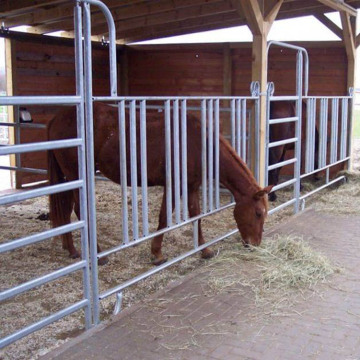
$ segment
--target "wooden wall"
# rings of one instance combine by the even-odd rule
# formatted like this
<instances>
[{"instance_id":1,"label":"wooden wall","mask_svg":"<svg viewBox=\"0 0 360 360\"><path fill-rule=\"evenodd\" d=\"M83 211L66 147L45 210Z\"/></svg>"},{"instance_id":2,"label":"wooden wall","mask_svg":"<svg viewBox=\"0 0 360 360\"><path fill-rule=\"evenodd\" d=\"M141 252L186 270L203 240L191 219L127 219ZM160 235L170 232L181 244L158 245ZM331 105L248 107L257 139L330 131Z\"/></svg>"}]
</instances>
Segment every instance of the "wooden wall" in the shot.
<instances>
[{"instance_id":1,"label":"wooden wall","mask_svg":"<svg viewBox=\"0 0 360 360\"><path fill-rule=\"evenodd\" d=\"M119 94L129 95L249 95L251 75L251 44L199 44L193 45L129 46L125 49L119 48L118 54ZM12 40L13 54L13 79L14 95L75 95L74 51L72 42L62 42L49 38L46 42L37 40L21 39ZM300 45L308 49L310 60L310 95L346 95L347 64L345 50L340 42L323 43L301 43ZM268 80L275 82L275 95L295 93L295 56L293 51L273 47L270 53L269 72ZM97 45L93 50L93 85L95 95L108 95L109 89L108 50ZM57 109L57 107L30 107L34 122L47 124ZM22 166L40 168L46 168L46 153L22 154ZM21 134L21 142L46 141L46 130L23 130ZM17 181L18 186L40 180L45 177L18 172Z\"/></svg>"},{"instance_id":2,"label":"wooden wall","mask_svg":"<svg viewBox=\"0 0 360 360\"><path fill-rule=\"evenodd\" d=\"M224 95L224 88L226 63L230 60L231 68L230 86L232 95L249 95L249 90L251 79L251 63L252 55L251 44L210 44L206 45L174 45L152 46L131 46L128 50L128 62L129 94L134 95L202 95ZM308 50L310 62L310 74L309 95L342 95L346 94L347 63L345 50L340 42L298 43ZM294 51L274 47L270 49L269 59L270 57L268 80L275 82L275 90L277 95L295 93L295 73L296 57ZM225 50L230 47L229 55Z\"/></svg>"},{"instance_id":3,"label":"wooden wall","mask_svg":"<svg viewBox=\"0 0 360 360\"><path fill-rule=\"evenodd\" d=\"M21 39L12 40L13 91L14 95L24 96L29 95L76 95L75 72L75 63L73 42L60 42L56 39L49 38L46 43L35 40ZM93 49L93 80L94 94L99 95L105 95L109 94L109 72L107 50L98 47ZM26 108L31 112L34 122L44 124L48 123L59 109L59 107L53 106L30 106ZM47 160L45 152L34 152L21 155L21 165L24 167L47 169ZM20 137L23 143L47 140L47 133L46 129L22 129ZM44 176L22 172L17 172L16 177L17 188L24 184L43 180Z\"/></svg>"}]
</instances>

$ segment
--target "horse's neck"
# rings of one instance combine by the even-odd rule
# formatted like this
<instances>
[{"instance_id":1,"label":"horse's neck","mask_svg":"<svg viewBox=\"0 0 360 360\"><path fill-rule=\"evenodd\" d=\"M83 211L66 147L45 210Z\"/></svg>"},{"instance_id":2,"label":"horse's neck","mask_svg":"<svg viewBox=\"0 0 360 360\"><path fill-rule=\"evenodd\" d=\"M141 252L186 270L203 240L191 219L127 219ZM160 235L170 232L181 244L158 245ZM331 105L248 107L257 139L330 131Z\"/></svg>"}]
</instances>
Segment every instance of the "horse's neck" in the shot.
<instances>
[{"instance_id":1,"label":"horse's neck","mask_svg":"<svg viewBox=\"0 0 360 360\"><path fill-rule=\"evenodd\" d=\"M220 181L233 195L236 201L240 201L241 197L252 194L259 190L259 187L254 177L251 172L246 165L229 145L223 139L220 143Z\"/></svg>"}]
</instances>

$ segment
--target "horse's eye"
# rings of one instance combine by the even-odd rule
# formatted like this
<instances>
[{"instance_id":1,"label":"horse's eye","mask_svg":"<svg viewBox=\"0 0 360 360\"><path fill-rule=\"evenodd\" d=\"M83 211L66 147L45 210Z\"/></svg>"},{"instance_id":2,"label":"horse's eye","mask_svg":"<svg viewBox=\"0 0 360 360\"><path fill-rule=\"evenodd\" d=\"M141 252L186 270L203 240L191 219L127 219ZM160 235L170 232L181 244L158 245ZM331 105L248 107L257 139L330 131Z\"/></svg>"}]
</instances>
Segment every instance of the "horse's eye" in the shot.
<instances>
[{"instance_id":1,"label":"horse's eye","mask_svg":"<svg viewBox=\"0 0 360 360\"><path fill-rule=\"evenodd\" d=\"M261 212L257 211L256 212L256 216L257 218L261 218L262 214Z\"/></svg>"}]
</instances>

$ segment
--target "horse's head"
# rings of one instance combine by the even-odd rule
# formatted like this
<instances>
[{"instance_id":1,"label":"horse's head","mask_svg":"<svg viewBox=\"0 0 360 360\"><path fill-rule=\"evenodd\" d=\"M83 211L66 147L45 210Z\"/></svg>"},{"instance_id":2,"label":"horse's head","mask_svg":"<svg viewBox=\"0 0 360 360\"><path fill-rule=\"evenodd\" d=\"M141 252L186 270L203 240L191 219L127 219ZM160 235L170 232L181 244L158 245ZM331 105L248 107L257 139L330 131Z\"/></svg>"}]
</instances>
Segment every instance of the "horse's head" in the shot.
<instances>
[{"instance_id":1,"label":"horse's head","mask_svg":"<svg viewBox=\"0 0 360 360\"><path fill-rule=\"evenodd\" d=\"M241 201L236 203L234 211L234 215L240 234L241 234L243 243L258 246L261 242L264 222L267 215L268 203L267 195L271 190L273 186L272 185L257 191L251 195L242 197Z\"/></svg>"}]
</instances>

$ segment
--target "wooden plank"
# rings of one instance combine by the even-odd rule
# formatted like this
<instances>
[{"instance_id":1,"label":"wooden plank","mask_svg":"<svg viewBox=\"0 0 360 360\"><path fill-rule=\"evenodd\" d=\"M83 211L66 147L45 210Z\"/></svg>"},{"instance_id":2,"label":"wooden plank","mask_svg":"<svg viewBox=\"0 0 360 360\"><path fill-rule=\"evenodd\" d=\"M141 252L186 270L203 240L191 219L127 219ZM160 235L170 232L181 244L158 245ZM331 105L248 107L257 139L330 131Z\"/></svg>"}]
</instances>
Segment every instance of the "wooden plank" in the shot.
<instances>
[{"instance_id":1,"label":"wooden plank","mask_svg":"<svg viewBox=\"0 0 360 360\"><path fill-rule=\"evenodd\" d=\"M341 39L343 39L343 32L341 28L339 27L324 14L320 14L320 13L314 15L317 20L318 20L336 35Z\"/></svg>"},{"instance_id":2,"label":"wooden plank","mask_svg":"<svg viewBox=\"0 0 360 360\"><path fill-rule=\"evenodd\" d=\"M356 9L349 5L343 1L329 0L317 0L321 3L337 11L346 13L347 14L350 16L355 16L356 18L357 13Z\"/></svg>"},{"instance_id":3,"label":"wooden plank","mask_svg":"<svg viewBox=\"0 0 360 360\"><path fill-rule=\"evenodd\" d=\"M7 96L12 96L14 93L14 83L15 77L13 74L15 70L15 63L16 59L14 56L15 46L10 39L5 39L5 66L6 86L6 90ZM14 122L14 109L11 105L7 108L8 114L8 121L12 123ZM9 127L9 143L14 145L15 141L15 135L13 127ZM15 155L10 155L10 166L16 166L16 162ZM11 175L11 185L12 189L17 183L13 173Z\"/></svg>"}]
</instances>

